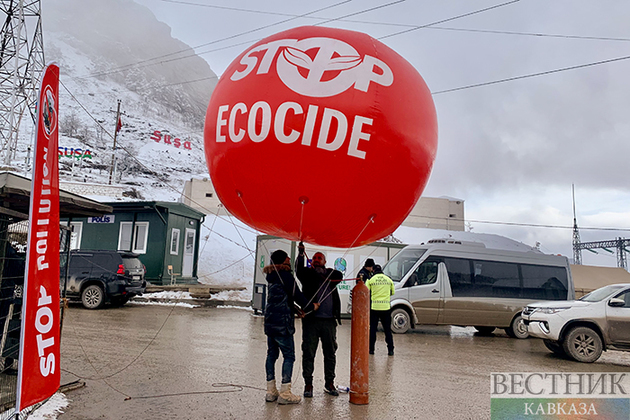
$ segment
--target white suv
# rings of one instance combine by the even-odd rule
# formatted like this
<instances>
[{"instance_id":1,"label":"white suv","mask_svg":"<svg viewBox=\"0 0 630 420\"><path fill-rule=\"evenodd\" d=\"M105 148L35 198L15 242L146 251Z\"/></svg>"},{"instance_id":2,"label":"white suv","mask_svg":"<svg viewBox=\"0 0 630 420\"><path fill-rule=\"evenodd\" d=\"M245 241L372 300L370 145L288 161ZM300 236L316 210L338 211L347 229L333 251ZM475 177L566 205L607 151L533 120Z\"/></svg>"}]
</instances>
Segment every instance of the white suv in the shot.
<instances>
[{"instance_id":1,"label":"white suv","mask_svg":"<svg viewBox=\"0 0 630 420\"><path fill-rule=\"evenodd\" d=\"M596 361L600 357L603 350L611 349L626 351L630 351L630 284L616 284L603 287L592 292L575 301L554 301L538 302L527 306L522 313L522 318L527 326L530 336L544 339L544 343L547 348L558 355L567 356L577 361L590 363Z\"/></svg>"}]
</instances>

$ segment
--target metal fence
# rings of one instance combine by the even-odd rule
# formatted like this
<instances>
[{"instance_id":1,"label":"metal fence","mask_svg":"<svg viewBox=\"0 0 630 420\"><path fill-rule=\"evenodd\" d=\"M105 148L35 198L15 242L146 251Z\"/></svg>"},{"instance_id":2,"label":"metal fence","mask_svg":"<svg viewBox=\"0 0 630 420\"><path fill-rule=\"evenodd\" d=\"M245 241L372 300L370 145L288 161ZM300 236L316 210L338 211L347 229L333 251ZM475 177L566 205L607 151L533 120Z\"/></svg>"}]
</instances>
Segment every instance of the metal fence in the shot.
<instances>
[{"instance_id":1,"label":"metal fence","mask_svg":"<svg viewBox=\"0 0 630 420\"><path fill-rule=\"evenodd\" d=\"M0 420L26 418L29 412L23 412L20 416L16 416L15 411L17 384L17 375L21 326L21 312L26 260L27 241L29 226L27 215L8 210L0 207ZM64 278L66 271L65 266L69 250L70 232L66 226L60 226L60 259L61 263L60 272ZM59 285L64 286L66 281L62 281Z\"/></svg>"}]
</instances>

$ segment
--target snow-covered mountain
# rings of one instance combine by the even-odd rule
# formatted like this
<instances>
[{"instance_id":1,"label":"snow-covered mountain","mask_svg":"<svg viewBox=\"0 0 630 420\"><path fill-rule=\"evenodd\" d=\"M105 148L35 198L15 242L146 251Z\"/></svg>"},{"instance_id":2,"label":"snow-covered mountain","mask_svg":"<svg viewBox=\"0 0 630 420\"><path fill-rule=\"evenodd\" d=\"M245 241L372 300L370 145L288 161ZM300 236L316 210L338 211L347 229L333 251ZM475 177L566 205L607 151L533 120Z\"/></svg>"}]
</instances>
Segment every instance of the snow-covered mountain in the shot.
<instances>
[{"instance_id":1,"label":"snow-covered mountain","mask_svg":"<svg viewBox=\"0 0 630 420\"><path fill-rule=\"evenodd\" d=\"M41 3L46 62L55 61L60 67L60 90L59 111L60 181L108 184L112 157L113 138L117 125L116 116L119 99L122 125L117 134L116 175L113 183L124 187L126 199L175 201L180 198L184 182L193 177L208 177L203 144L203 126L206 109L217 78L205 60L195 55L191 48L170 35L170 28L156 19L152 12L130 0L47 0ZM254 258L249 250L254 250L256 233L235 220L208 215L201 233L199 273L200 282L250 287L253 278ZM33 141L33 121L25 116L21 128L17 156L12 165L13 170L29 175L28 150ZM224 297L248 299L249 292ZM88 196L103 201L114 201L114 198Z\"/></svg>"},{"instance_id":2,"label":"snow-covered mountain","mask_svg":"<svg viewBox=\"0 0 630 420\"><path fill-rule=\"evenodd\" d=\"M46 61L55 61L60 65L61 80L59 108L60 140L63 154L60 158L60 176L62 180L93 182L107 182L112 161L113 136L115 131L117 102L121 101L121 128L117 135L116 182L129 187L129 195L135 198L172 200L178 198L185 180L195 176L208 176L203 151L203 124L206 107L217 79L206 62L195 54L190 47L170 36L170 27L158 21L148 9L129 0L48 0L41 5ZM32 130L29 126L22 134L16 165L23 169ZM91 156L80 159L76 152L72 155L71 148L83 155L89 150Z\"/></svg>"}]
</instances>

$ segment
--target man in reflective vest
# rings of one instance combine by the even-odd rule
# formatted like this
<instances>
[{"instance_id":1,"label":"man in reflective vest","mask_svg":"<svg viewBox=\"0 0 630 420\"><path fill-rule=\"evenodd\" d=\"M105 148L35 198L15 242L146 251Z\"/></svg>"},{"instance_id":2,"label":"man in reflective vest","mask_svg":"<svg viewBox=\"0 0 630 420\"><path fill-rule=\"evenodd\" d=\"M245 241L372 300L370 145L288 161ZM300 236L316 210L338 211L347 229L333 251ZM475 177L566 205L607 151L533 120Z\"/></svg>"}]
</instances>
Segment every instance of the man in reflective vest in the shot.
<instances>
[{"instance_id":1,"label":"man in reflective vest","mask_svg":"<svg viewBox=\"0 0 630 420\"><path fill-rule=\"evenodd\" d=\"M390 298L394 293L394 283L387 275L383 274L382 269L380 265L375 265L373 268L374 275L365 283L371 293L370 328L369 354L374 354L377 327L380 320L384 330L389 356L394 356L394 347L393 338L391 330L391 307Z\"/></svg>"}]
</instances>

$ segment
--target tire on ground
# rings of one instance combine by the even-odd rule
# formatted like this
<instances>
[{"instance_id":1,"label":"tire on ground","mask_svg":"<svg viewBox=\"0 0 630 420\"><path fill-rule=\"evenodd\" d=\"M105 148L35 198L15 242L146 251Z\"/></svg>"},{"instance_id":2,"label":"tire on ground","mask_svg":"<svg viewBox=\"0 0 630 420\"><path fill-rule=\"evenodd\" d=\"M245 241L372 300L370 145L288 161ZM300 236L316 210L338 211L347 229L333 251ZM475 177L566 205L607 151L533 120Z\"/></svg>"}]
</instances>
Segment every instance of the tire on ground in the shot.
<instances>
[{"instance_id":1,"label":"tire on ground","mask_svg":"<svg viewBox=\"0 0 630 420\"><path fill-rule=\"evenodd\" d=\"M513 338L524 339L529 337L529 333L527 327L525 324L523 319L519 313L512 321L510 327L504 329L508 336Z\"/></svg>"},{"instance_id":2,"label":"tire on ground","mask_svg":"<svg viewBox=\"0 0 630 420\"><path fill-rule=\"evenodd\" d=\"M402 334L407 332L411 327L411 317L407 310L399 307L392 310L391 319L391 327L393 333Z\"/></svg>"},{"instance_id":3,"label":"tire on ground","mask_svg":"<svg viewBox=\"0 0 630 420\"><path fill-rule=\"evenodd\" d=\"M603 345L600 337L598 333L589 327L582 327L578 326L571 329L565 336L563 340L563 348L568 356L577 361L585 363L591 363L595 361L601 356L603 349Z\"/></svg>"},{"instance_id":4,"label":"tire on ground","mask_svg":"<svg viewBox=\"0 0 630 420\"><path fill-rule=\"evenodd\" d=\"M97 309L101 307L104 303L105 297L103 289L99 286L94 284L86 287L83 291L81 295L81 300L84 307L88 309Z\"/></svg>"}]
</instances>

